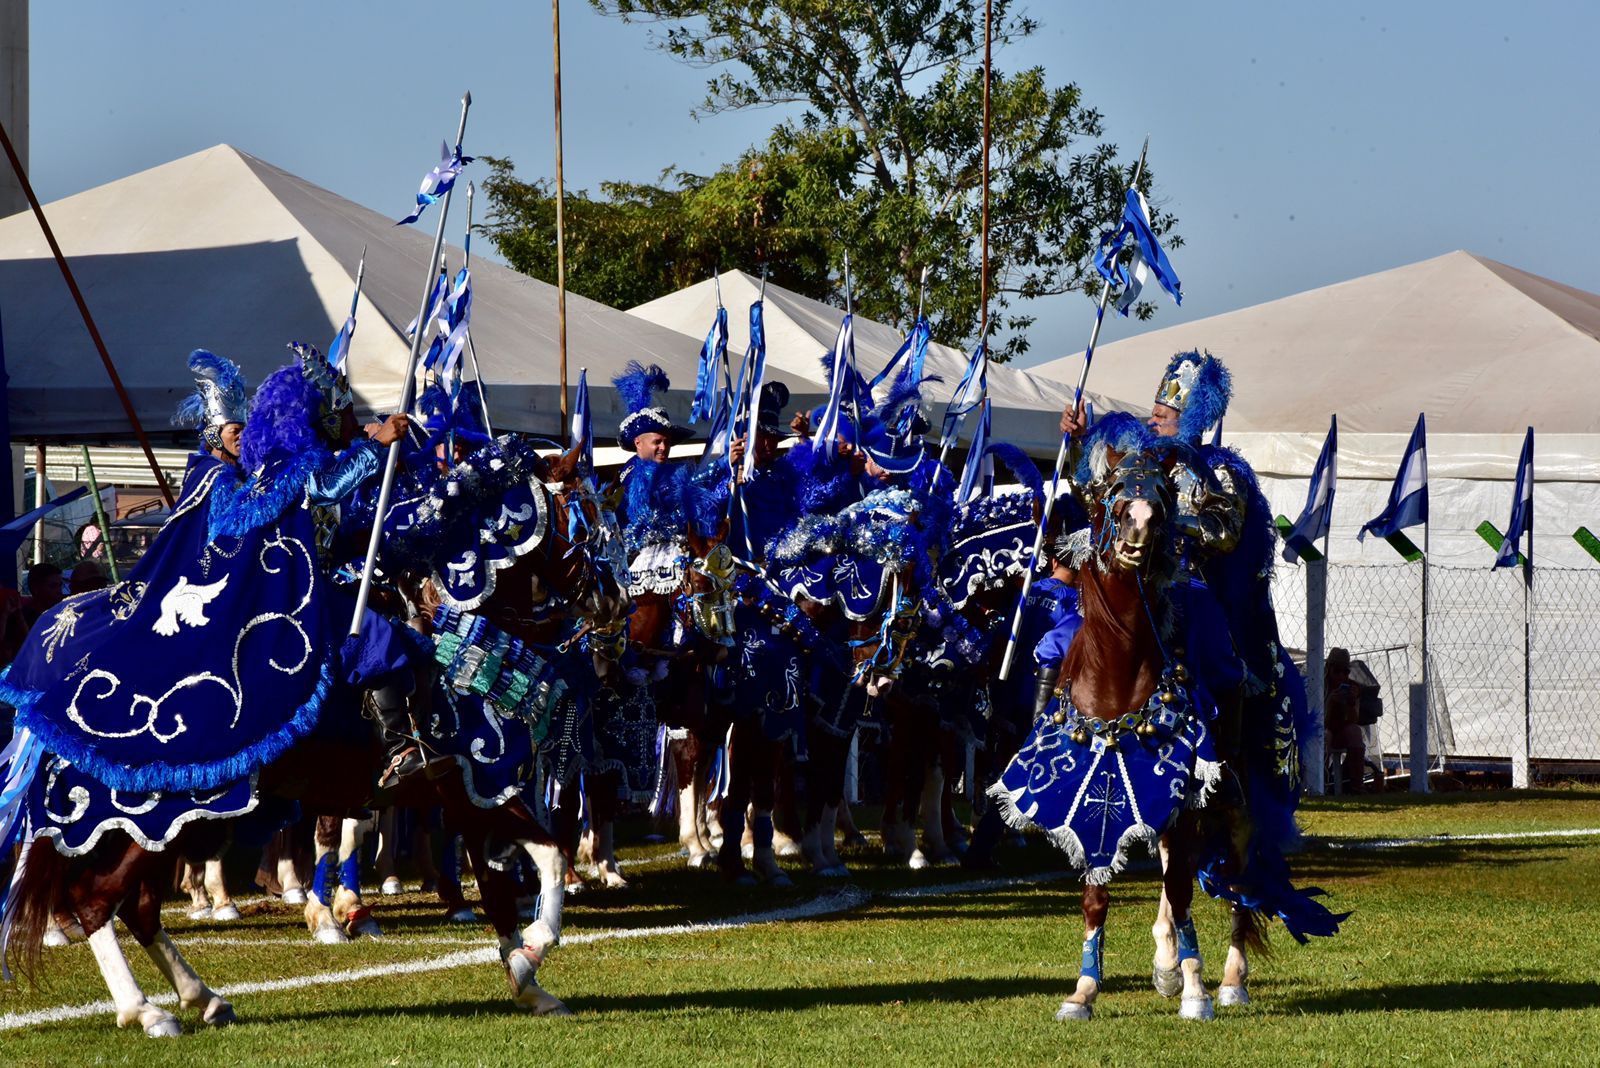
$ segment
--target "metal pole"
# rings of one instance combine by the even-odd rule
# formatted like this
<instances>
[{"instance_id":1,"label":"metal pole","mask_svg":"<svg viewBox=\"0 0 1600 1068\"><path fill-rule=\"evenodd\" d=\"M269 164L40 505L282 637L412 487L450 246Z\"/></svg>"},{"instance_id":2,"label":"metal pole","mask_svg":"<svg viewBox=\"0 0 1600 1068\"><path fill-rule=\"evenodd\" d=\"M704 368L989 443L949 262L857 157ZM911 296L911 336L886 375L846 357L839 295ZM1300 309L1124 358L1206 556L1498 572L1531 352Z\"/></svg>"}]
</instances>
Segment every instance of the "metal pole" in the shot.
<instances>
[{"instance_id":1,"label":"metal pole","mask_svg":"<svg viewBox=\"0 0 1600 1068\"><path fill-rule=\"evenodd\" d=\"M471 364L485 430L490 437L494 436L484 389L481 370L476 356L475 347L469 328L466 340L466 346L469 360ZM467 225L464 243L463 269L470 270L470 247L475 189L474 184L469 182L467 189Z\"/></svg>"},{"instance_id":2,"label":"metal pole","mask_svg":"<svg viewBox=\"0 0 1600 1068\"><path fill-rule=\"evenodd\" d=\"M566 283L562 114L561 61L559 0L552 0L554 95L554 129L556 196L558 332L560 399L561 422L565 426L568 420Z\"/></svg>"},{"instance_id":3,"label":"metal pole","mask_svg":"<svg viewBox=\"0 0 1600 1068\"><path fill-rule=\"evenodd\" d=\"M1421 649L1422 655L1420 693L1415 685L1410 700L1410 752L1408 758L1408 767L1410 775L1410 792L1424 794L1430 792L1428 778L1430 721L1429 716L1430 699L1429 614L1429 524L1424 521L1424 545L1421 580L1422 589L1421 610Z\"/></svg>"},{"instance_id":4,"label":"metal pole","mask_svg":"<svg viewBox=\"0 0 1600 1068\"><path fill-rule=\"evenodd\" d=\"M370 536L350 630L352 636L359 634L370 594L371 584L379 553L383 523L392 495L402 443L398 440L389 446L379 495L374 514L374 525ZM446 221L454 186L442 198L432 251L427 261L427 269L420 299L416 330L413 334L398 411L409 412L413 403L416 373L430 297L443 245ZM456 145L458 153L462 143L472 96L468 91L462 98Z\"/></svg>"},{"instance_id":5,"label":"metal pole","mask_svg":"<svg viewBox=\"0 0 1600 1068\"><path fill-rule=\"evenodd\" d=\"M1070 436L1063 433L1055 462L1050 494L1044 503L1031 555L1031 568L1038 569L1041 565L1041 553L1058 490L1070 443ZM1081 408L1084 389L1111 291L1110 281L1106 280L1103 284L1090 337L1076 390L1073 409L1075 413ZM1013 616L1012 626L998 678L1003 681L1008 679L1014 655L1031 573L1025 577ZM1132 179L1132 188L1137 189L1142 176L1147 154L1149 139L1147 135Z\"/></svg>"},{"instance_id":6,"label":"metal pole","mask_svg":"<svg viewBox=\"0 0 1600 1068\"><path fill-rule=\"evenodd\" d=\"M919 283L917 309L917 322L922 319L924 312L924 305L926 282L929 271L929 267L925 265L922 269Z\"/></svg>"},{"instance_id":7,"label":"metal pole","mask_svg":"<svg viewBox=\"0 0 1600 1068\"><path fill-rule=\"evenodd\" d=\"M1534 600L1534 569L1533 544L1535 524L1532 512L1532 498L1534 477L1532 460L1530 455L1529 475L1530 485L1530 513L1527 518L1527 553L1524 564L1524 606L1525 620L1524 635L1525 643L1524 676L1523 768L1523 787L1532 786L1532 744L1531 723L1532 701L1532 676L1531 667Z\"/></svg>"},{"instance_id":8,"label":"metal pole","mask_svg":"<svg viewBox=\"0 0 1600 1068\"><path fill-rule=\"evenodd\" d=\"M989 270L988 251L990 191L991 97L992 64L991 59L992 37L992 0L985 0L984 41L984 80L982 102L983 114L981 184L980 291L980 336L986 340L988 331Z\"/></svg>"},{"instance_id":9,"label":"metal pole","mask_svg":"<svg viewBox=\"0 0 1600 1068\"><path fill-rule=\"evenodd\" d=\"M0 141L44 235L110 379L113 387L154 476L158 490L169 509L175 507L175 499L154 455L152 447L102 338L69 265L51 228L3 123L0 123Z\"/></svg>"},{"instance_id":10,"label":"metal pole","mask_svg":"<svg viewBox=\"0 0 1600 1068\"><path fill-rule=\"evenodd\" d=\"M1325 535L1323 559L1306 563L1306 684L1308 702L1315 723L1325 726L1325 706L1324 683L1326 602L1328 570ZM1305 748L1305 766L1302 776L1307 793L1317 797L1325 793L1325 735L1321 730L1307 740Z\"/></svg>"},{"instance_id":11,"label":"metal pole","mask_svg":"<svg viewBox=\"0 0 1600 1068\"><path fill-rule=\"evenodd\" d=\"M47 503L45 466L46 462L46 447L41 443L35 445L35 489L33 506L38 509ZM34 524L33 564L37 564L43 561L43 546L44 522L42 518Z\"/></svg>"},{"instance_id":12,"label":"metal pole","mask_svg":"<svg viewBox=\"0 0 1600 1068\"><path fill-rule=\"evenodd\" d=\"M114 548L110 535L110 527L100 495L100 489L94 471L88 447L84 444L80 449L90 494L93 499L96 518L101 534L101 543L105 551L110 577L113 583L121 582L114 554Z\"/></svg>"}]
</instances>

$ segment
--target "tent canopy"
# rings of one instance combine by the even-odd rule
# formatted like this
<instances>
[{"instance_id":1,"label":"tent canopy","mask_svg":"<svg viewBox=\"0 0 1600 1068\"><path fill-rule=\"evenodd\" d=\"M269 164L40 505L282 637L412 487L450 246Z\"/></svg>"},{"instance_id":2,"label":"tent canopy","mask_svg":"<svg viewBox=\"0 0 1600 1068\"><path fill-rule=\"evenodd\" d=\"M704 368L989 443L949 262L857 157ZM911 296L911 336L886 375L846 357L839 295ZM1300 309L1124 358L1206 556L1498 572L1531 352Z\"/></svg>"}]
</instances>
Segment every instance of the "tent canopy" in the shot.
<instances>
[{"instance_id":1,"label":"tent canopy","mask_svg":"<svg viewBox=\"0 0 1600 1068\"><path fill-rule=\"evenodd\" d=\"M1090 380L1117 396L1148 398L1172 353L1197 347L1220 356L1232 371L1235 396L1225 421L1225 438L1244 450L1260 472L1304 476L1313 466L1332 412L1340 418L1340 476L1390 478L1419 412L1427 413L1430 469L1436 477L1505 478L1514 467L1526 426L1537 428L1540 478L1600 482L1600 411L1587 387L1600 372L1600 297L1467 252L1458 252L1108 344L1097 353ZM1075 355L1034 367L1034 374L1075 383L1083 357Z\"/></svg>"},{"instance_id":2,"label":"tent canopy","mask_svg":"<svg viewBox=\"0 0 1600 1068\"><path fill-rule=\"evenodd\" d=\"M348 312L357 261L366 248L367 268L350 363L358 403L368 411L393 409L409 350L402 330L417 314L436 214L406 227L225 144L55 202L45 209L142 421L152 435L171 435L170 414L192 385L183 362L192 348L205 347L240 362L253 386L288 358L284 344L301 339L326 348ZM25 212L0 221L0 290L13 436L20 440L126 440L132 433L36 222ZM473 335L496 427L561 437L555 288L480 257L474 260ZM662 364L675 384L667 405L681 418L692 395L698 340L569 293L567 300L569 388L587 366L597 434L609 434L622 414L609 380L631 359ZM455 234L465 222L459 203L448 225ZM459 247L447 252L453 270L463 261Z\"/></svg>"},{"instance_id":3,"label":"tent canopy","mask_svg":"<svg viewBox=\"0 0 1600 1068\"><path fill-rule=\"evenodd\" d=\"M823 355L832 351L843 310L769 283L766 288L764 319L769 377L780 377L798 393L802 387L823 392ZM993 364L987 376L996 436L1037 455L1054 455L1060 440L1059 417L1073 395L1073 388L1006 365ZM717 304L719 282L721 298L729 313L729 353L742 354L749 345L748 308L761 294L761 280L736 269L630 309L629 315L678 331L703 337L711 325ZM924 388L925 407L936 428L967 364L968 354L935 342L930 345L924 370L943 379ZM860 372L870 379L888 363L905 339L897 328L856 315L854 319L855 348ZM1125 409L1129 406L1100 394L1087 395L1101 411ZM975 416L967 419L960 439L967 443L976 426Z\"/></svg>"}]
</instances>

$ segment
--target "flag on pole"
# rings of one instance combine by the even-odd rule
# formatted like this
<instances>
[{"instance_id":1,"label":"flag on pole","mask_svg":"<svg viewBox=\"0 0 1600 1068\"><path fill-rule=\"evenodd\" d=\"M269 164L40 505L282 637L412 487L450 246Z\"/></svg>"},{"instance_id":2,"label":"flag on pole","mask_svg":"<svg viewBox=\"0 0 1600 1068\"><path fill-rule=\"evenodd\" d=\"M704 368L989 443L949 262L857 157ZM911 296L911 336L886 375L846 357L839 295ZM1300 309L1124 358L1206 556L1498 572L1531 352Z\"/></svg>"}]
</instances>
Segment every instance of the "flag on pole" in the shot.
<instances>
[{"instance_id":1,"label":"flag on pole","mask_svg":"<svg viewBox=\"0 0 1600 1068\"><path fill-rule=\"evenodd\" d=\"M581 474L593 471L593 436L586 368L581 370L570 424L570 439L569 448L582 445L579 470Z\"/></svg>"},{"instance_id":2,"label":"flag on pole","mask_svg":"<svg viewBox=\"0 0 1600 1068\"><path fill-rule=\"evenodd\" d=\"M355 326L355 316L351 315L347 318L330 347L328 354L328 362L336 372L342 370L348 354L350 344Z\"/></svg>"},{"instance_id":3,"label":"flag on pole","mask_svg":"<svg viewBox=\"0 0 1600 1068\"><path fill-rule=\"evenodd\" d=\"M415 318L407 325L405 332L407 338L413 336L421 323L432 322L439 318L441 314L441 303L447 294L446 285L447 274L441 263L441 268L427 302L426 311L421 317Z\"/></svg>"},{"instance_id":4,"label":"flag on pole","mask_svg":"<svg viewBox=\"0 0 1600 1068\"><path fill-rule=\"evenodd\" d=\"M1106 281L1119 285L1121 291L1116 304L1118 311L1125 317L1139 297L1144 285L1152 274L1164 289L1181 305L1181 283L1151 227L1147 201L1135 188L1126 191L1124 214L1119 229L1102 234L1095 264L1097 271ZM1125 264L1120 261L1119 254L1131 239L1132 258Z\"/></svg>"},{"instance_id":5,"label":"flag on pole","mask_svg":"<svg viewBox=\"0 0 1600 1068\"><path fill-rule=\"evenodd\" d=\"M836 454L838 441L844 421L844 409L847 399L859 401L854 380L859 377L856 372L853 338L853 316L847 312L841 323L831 358L830 396L819 420L817 431L817 441L825 456L831 458ZM847 398L847 393L855 395Z\"/></svg>"},{"instance_id":6,"label":"flag on pole","mask_svg":"<svg viewBox=\"0 0 1600 1068\"><path fill-rule=\"evenodd\" d=\"M981 411L968 455L963 468L961 480L956 499L957 503L963 503L977 498L993 496L995 480L994 458L989 449L991 436L991 402L986 396L982 402Z\"/></svg>"},{"instance_id":7,"label":"flag on pole","mask_svg":"<svg viewBox=\"0 0 1600 1068\"><path fill-rule=\"evenodd\" d=\"M443 326L449 329L437 358L441 379L458 379L460 357L465 348L469 332L472 297L470 270L463 265L456 278L454 284L445 302Z\"/></svg>"},{"instance_id":8,"label":"flag on pole","mask_svg":"<svg viewBox=\"0 0 1600 1068\"><path fill-rule=\"evenodd\" d=\"M1497 568L1516 566L1524 534L1529 535L1526 556L1530 570L1533 562L1531 533L1534 525L1533 499L1534 471L1533 461L1534 436L1533 427L1528 427L1518 466L1512 510L1500 552L1493 566Z\"/></svg>"},{"instance_id":9,"label":"flag on pole","mask_svg":"<svg viewBox=\"0 0 1600 1068\"><path fill-rule=\"evenodd\" d=\"M869 384L869 389L875 389L890 378L900 364L908 358L911 362L911 380L919 382L923 379L927 351L931 340L931 326L925 317L919 317L912 329L896 352Z\"/></svg>"},{"instance_id":10,"label":"flag on pole","mask_svg":"<svg viewBox=\"0 0 1600 1068\"><path fill-rule=\"evenodd\" d=\"M727 311L719 302L712 326L703 344L699 359L695 392L689 417L691 423L711 418L716 411L718 391L721 380L720 372L725 363L728 344Z\"/></svg>"},{"instance_id":11,"label":"flag on pole","mask_svg":"<svg viewBox=\"0 0 1600 1068\"><path fill-rule=\"evenodd\" d=\"M416 222L430 205L441 199L450 191L457 177L467 164L473 162L473 157L461 155L460 145L452 152L448 145L441 142L441 161L424 176L416 200L416 206L410 214L398 221L396 225L408 225Z\"/></svg>"},{"instance_id":12,"label":"flag on pole","mask_svg":"<svg viewBox=\"0 0 1600 1068\"><path fill-rule=\"evenodd\" d=\"M955 441L965 416L980 405L987 397L987 356L985 339L974 349L967 366L945 410L940 441L941 451L948 449Z\"/></svg>"},{"instance_id":13,"label":"flag on pole","mask_svg":"<svg viewBox=\"0 0 1600 1068\"><path fill-rule=\"evenodd\" d=\"M746 444L742 467L742 477L747 481L754 475L755 453L753 434L758 422L765 371L766 347L764 332L764 311L763 302L759 300L751 304L749 325L750 347L748 355L751 365L749 384L742 398L743 418L742 432L746 440Z\"/></svg>"},{"instance_id":14,"label":"flag on pole","mask_svg":"<svg viewBox=\"0 0 1600 1068\"><path fill-rule=\"evenodd\" d=\"M1316 540L1326 536L1330 528L1337 476L1337 429L1336 415L1331 418L1330 428L1310 479L1307 502L1304 509L1291 530L1284 537L1284 547L1281 554L1284 561L1293 562L1299 559L1302 550L1313 547Z\"/></svg>"},{"instance_id":15,"label":"flag on pole","mask_svg":"<svg viewBox=\"0 0 1600 1068\"><path fill-rule=\"evenodd\" d=\"M1419 413L1419 419L1406 447L1387 505L1382 513L1364 525L1357 538L1362 541L1368 532L1380 537L1387 537L1409 527L1426 523L1428 518L1428 489L1425 422L1425 416Z\"/></svg>"},{"instance_id":16,"label":"flag on pole","mask_svg":"<svg viewBox=\"0 0 1600 1068\"><path fill-rule=\"evenodd\" d=\"M1212 447L1222 447L1223 422L1220 418L1214 427L1210 443Z\"/></svg>"}]
</instances>

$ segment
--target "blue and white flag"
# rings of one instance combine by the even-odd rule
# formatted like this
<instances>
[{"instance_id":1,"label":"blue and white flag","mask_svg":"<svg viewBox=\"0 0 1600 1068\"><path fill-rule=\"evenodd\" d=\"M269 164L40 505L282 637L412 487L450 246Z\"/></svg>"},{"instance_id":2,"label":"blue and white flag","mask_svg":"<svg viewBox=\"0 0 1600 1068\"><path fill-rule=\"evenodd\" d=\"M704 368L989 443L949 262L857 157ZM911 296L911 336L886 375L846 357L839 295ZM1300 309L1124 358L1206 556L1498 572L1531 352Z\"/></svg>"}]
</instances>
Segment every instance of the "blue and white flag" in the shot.
<instances>
[{"instance_id":1,"label":"blue and white flag","mask_svg":"<svg viewBox=\"0 0 1600 1068\"><path fill-rule=\"evenodd\" d=\"M987 397L987 361L986 340L982 340L973 351L963 375L953 393L944 414L940 443L942 452L955 442L965 416L980 405Z\"/></svg>"},{"instance_id":2,"label":"blue and white flag","mask_svg":"<svg viewBox=\"0 0 1600 1068\"><path fill-rule=\"evenodd\" d=\"M743 413L742 426L739 431L745 438L746 444L742 467L742 478L748 480L753 476L755 462L754 431L758 424L762 389L764 384L766 351L763 302L759 300L751 304L749 326L750 346L747 358L751 367L749 379L742 401Z\"/></svg>"},{"instance_id":3,"label":"blue and white flag","mask_svg":"<svg viewBox=\"0 0 1600 1068\"><path fill-rule=\"evenodd\" d=\"M441 161L423 178L416 199L416 207L409 215L398 221L396 225L405 225L415 223L430 205L443 198L451 189L457 177L465 166L473 161L473 157L462 155L458 145L453 153L448 144L441 142Z\"/></svg>"},{"instance_id":4,"label":"blue and white flag","mask_svg":"<svg viewBox=\"0 0 1600 1068\"><path fill-rule=\"evenodd\" d=\"M1428 487L1425 426L1425 417L1419 413L1419 419L1407 445L1386 507L1380 515L1364 525L1357 539L1362 541L1368 532L1381 537L1387 537L1409 527L1428 522Z\"/></svg>"},{"instance_id":5,"label":"blue and white flag","mask_svg":"<svg viewBox=\"0 0 1600 1068\"><path fill-rule=\"evenodd\" d=\"M855 379L859 377L856 372L853 338L853 316L847 313L841 323L832 354L830 396L821 416L817 430L817 441L825 456L831 458L836 455L838 441L843 426L848 424L843 410L847 400L847 394L855 394ZM849 399L859 402L859 398L852 395Z\"/></svg>"},{"instance_id":6,"label":"blue and white flag","mask_svg":"<svg viewBox=\"0 0 1600 1068\"><path fill-rule=\"evenodd\" d=\"M1181 305L1181 283L1151 227L1147 202L1136 189L1128 189L1126 195L1124 215L1119 229L1102 234L1095 264L1097 271L1106 281L1118 284L1121 290L1116 305L1119 312L1125 317L1139 297L1152 272L1162 287ZM1125 264L1120 261L1118 255L1132 238L1132 258Z\"/></svg>"},{"instance_id":7,"label":"blue and white flag","mask_svg":"<svg viewBox=\"0 0 1600 1068\"><path fill-rule=\"evenodd\" d=\"M330 347L328 353L328 362L336 372L342 370L347 357L355 325L355 315L350 315L346 320Z\"/></svg>"},{"instance_id":8,"label":"blue and white flag","mask_svg":"<svg viewBox=\"0 0 1600 1068\"><path fill-rule=\"evenodd\" d=\"M992 497L994 493L995 477L994 458L989 448L991 441L991 402L986 396L982 403L980 415L963 471L956 499L958 504L982 497Z\"/></svg>"},{"instance_id":9,"label":"blue and white flag","mask_svg":"<svg viewBox=\"0 0 1600 1068\"><path fill-rule=\"evenodd\" d=\"M703 344L699 359L695 392L689 417L691 423L711 418L715 412L718 392L723 382L728 340L727 311L719 304L710 330Z\"/></svg>"},{"instance_id":10,"label":"blue and white flag","mask_svg":"<svg viewBox=\"0 0 1600 1068\"><path fill-rule=\"evenodd\" d=\"M1218 448L1222 447L1223 421L1219 419L1213 430L1210 443L1212 447Z\"/></svg>"},{"instance_id":11,"label":"blue and white flag","mask_svg":"<svg viewBox=\"0 0 1600 1068\"><path fill-rule=\"evenodd\" d=\"M1534 466L1533 462L1534 436L1533 427L1528 427L1517 471L1514 500L1502 547L1493 568L1516 566L1522 547L1523 536L1527 535L1527 550L1525 555L1531 573L1532 563L1532 535L1534 524L1533 493L1534 481Z\"/></svg>"},{"instance_id":12,"label":"blue and white flag","mask_svg":"<svg viewBox=\"0 0 1600 1068\"><path fill-rule=\"evenodd\" d=\"M1286 562L1296 562L1305 548L1313 547L1317 540L1326 536L1329 532L1337 479L1337 431L1336 416L1332 416L1329 431L1310 479L1307 502L1301 514L1290 531L1284 538L1285 545L1280 553Z\"/></svg>"},{"instance_id":13,"label":"blue and white flag","mask_svg":"<svg viewBox=\"0 0 1600 1068\"><path fill-rule=\"evenodd\" d=\"M447 294L447 272L442 266L426 304L426 309L421 316L414 318L405 328L405 335L408 339L414 335L420 323L441 321L443 314L443 302Z\"/></svg>"},{"instance_id":14,"label":"blue and white flag","mask_svg":"<svg viewBox=\"0 0 1600 1068\"><path fill-rule=\"evenodd\" d=\"M569 448L582 446L579 471L584 474L593 472L593 427L590 406L589 393L585 368L580 370L580 377L576 389L576 395L570 423L570 437Z\"/></svg>"},{"instance_id":15,"label":"blue and white flag","mask_svg":"<svg viewBox=\"0 0 1600 1068\"><path fill-rule=\"evenodd\" d=\"M443 324L449 328L437 359L439 374L444 379L459 379L459 363L469 335L472 298L470 271L465 265L459 272L445 303Z\"/></svg>"}]
</instances>

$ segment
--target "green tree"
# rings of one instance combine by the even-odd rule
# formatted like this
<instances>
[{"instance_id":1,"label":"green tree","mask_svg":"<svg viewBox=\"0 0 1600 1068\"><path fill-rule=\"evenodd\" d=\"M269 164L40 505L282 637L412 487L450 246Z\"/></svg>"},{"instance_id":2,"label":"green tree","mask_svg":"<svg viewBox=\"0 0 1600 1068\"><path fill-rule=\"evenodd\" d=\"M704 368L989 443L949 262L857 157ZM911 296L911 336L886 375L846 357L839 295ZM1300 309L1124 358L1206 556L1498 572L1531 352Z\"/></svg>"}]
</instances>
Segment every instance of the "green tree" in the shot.
<instances>
[{"instance_id":1,"label":"green tree","mask_svg":"<svg viewBox=\"0 0 1600 1068\"><path fill-rule=\"evenodd\" d=\"M598 200L579 195L569 203L569 282L580 292L625 305L698 281L716 267L770 265L774 281L841 304L843 253L850 253L854 302L862 314L906 328L915 313L922 270L929 267L926 308L938 340L970 345L980 331L979 262L982 172L983 4L967 0L590 0L601 13L653 26L652 43L682 60L712 71L700 113L774 105L789 109L766 143L708 178L668 171L660 186L605 184ZM991 350L999 360L1026 352L1030 317L1012 301L1094 289L1091 253L1097 233L1117 218L1129 172L1103 138L1103 121L1074 85L1052 87L1041 67L992 77L989 253ZM552 209L544 183L517 183L505 164L489 185L494 212L488 230L512 264L542 277L553 277ZM1008 0L994 0L995 52L1038 28ZM1153 223L1171 248L1181 244L1170 217L1158 211Z\"/></svg>"}]
</instances>

